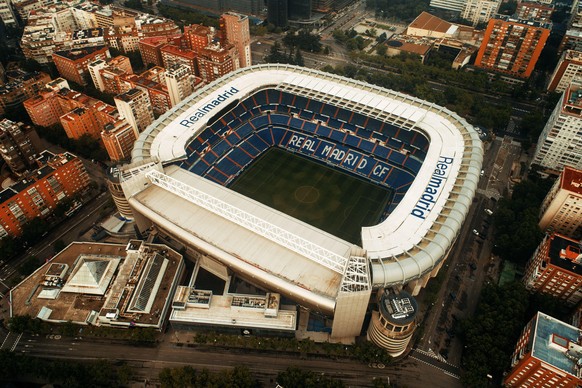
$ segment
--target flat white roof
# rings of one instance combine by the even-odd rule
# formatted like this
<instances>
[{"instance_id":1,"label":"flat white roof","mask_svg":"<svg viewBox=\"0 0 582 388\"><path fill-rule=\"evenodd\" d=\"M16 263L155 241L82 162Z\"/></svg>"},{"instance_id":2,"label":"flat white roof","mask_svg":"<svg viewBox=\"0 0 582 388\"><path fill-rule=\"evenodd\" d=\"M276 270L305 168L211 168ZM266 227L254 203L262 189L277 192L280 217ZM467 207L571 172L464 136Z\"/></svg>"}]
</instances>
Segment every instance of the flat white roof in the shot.
<instances>
[{"instance_id":1,"label":"flat white roof","mask_svg":"<svg viewBox=\"0 0 582 388\"><path fill-rule=\"evenodd\" d=\"M399 204L385 221L376 226L362 228L362 244L372 265L374 286L404 284L429 272L441 261L454 240L467 213L476 189L482 162L482 147L478 135L466 121L447 109L407 95L319 71L285 65L261 65L238 70L216 81L190 97L151 125L138 139L132 155L134 163L154 156L164 164L186 157L186 146L205 127L207 120L236 98L242 100L260 89L274 88L355 110L402 127L422 132L430 141L428 152L415 180ZM158 214L188 228L197 223L192 220L183 224L179 220L191 213L193 220L203 220L208 227L199 227L192 231L196 236L219 246L262 268L270 251L279 251L274 242L246 231L229 221L225 222L183 199L175 200L160 188L147 188L137 199ZM292 228L301 236L317 244L336 244L345 255L350 243L330 239L325 232L308 226L245 198L223 187L217 187L187 171L178 172L175 168L167 168L166 173L196 187L203 187L234 206L248 207L255 215L269 219L274 216L282 226ZM303 273L300 268L310 262L308 252L306 258L290 259L297 255L287 253L281 267L267 269L272 273L295 282L306 284L307 288L322 291L316 283L324 279L335 279L329 286L335 288L342 282L325 273L330 270L319 264L308 264L318 275ZM164 206L171 200L181 204L170 209ZM240 248L235 241L244 241L248 246ZM323 294L331 296L336 292L326 289Z\"/></svg>"}]
</instances>

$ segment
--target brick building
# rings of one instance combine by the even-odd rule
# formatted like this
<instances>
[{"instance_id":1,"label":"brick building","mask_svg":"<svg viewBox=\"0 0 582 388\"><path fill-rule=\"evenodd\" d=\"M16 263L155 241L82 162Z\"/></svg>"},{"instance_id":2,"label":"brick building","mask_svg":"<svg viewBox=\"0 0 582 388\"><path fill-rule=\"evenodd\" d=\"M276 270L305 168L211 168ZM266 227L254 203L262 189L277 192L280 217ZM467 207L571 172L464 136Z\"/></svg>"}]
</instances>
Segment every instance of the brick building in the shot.
<instances>
[{"instance_id":1,"label":"brick building","mask_svg":"<svg viewBox=\"0 0 582 388\"><path fill-rule=\"evenodd\" d=\"M518 78L529 78L532 72L549 35L551 26L546 23L522 20L504 16L499 16L489 21L484 37L475 61L475 66L509 75Z\"/></svg>"},{"instance_id":2,"label":"brick building","mask_svg":"<svg viewBox=\"0 0 582 388\"><path fill-rule=\"evenodd\" d=\"M52 213L58 204L65 199L70 198L87 189L89 185L89 178L81 160L74 155L67 152L57 155L44 150L37 159L38 168L20 181L0 192L0 239L6 235L17 236L22 234L22 228L25 223L37 217L45 217Z\"/></svg>"},{"instance_id":3,"label":"brick building","mask_svg":"<svg viewBox=\"0 0 582 388\"><path fill-rule=\"evenodd\" d=\"M214 27L210 27L204 26L197 24L192 25L184 26L183 40L185 47L197 53L202 49L206 48L208 45L212 44L217 37L217 33Z\"/></svg>"},{"instance_id":4,"label":"brick building","mask_svg":"<svg viewBox=\"0 0 582 388\"><path fill-rule=\"evenodd\" d=\"M139 133L140 133L149 125L154 121L153 109L147 92L138 88L133 88L126 92L115 97L115 102L121 117L125 118L130 125Z\"/></svg>"},{"instance_id":5,"label":"brick building","mask_svg":"<svg viewBox=\"0 0 582 388\"><path fill-rule=\"evenodd\" d=\"M99 60L104 60L110 57L109 50L106 46L100 47L92 47L79 50L61 51L53 53L53 61L60 75L67 80L72 81L80 85L87 85L90 78L88 71L88 67L89 63Z\"/></svg>"},{"instance_id":6,"label":"brick building","mask_svg":"<svg viewBox=\"0 0 582 388\"><path fill-rule=\"evenodd\" d=\"M22 108L22 103L29 98L36 96L38 92L44 88L47 83L52 80L48 74L41 72L35 72L29 73L23 72L22 74L6 83L4 86L0 87L0 115L3 115L7 112L13 110L18 110Z\"/></svg>"},{"instance_id":7,"label":"brick building","mask_svg":"<svg viewBox=\"0 0 582 388\"><path fill-rule=\"evenodd\" d=\"M226 74L238 69L239 65L238 55L235 47L228 43L226 46L222 47L218 45L211 46L200 51L198 59L199 74L203 81L207 84L221 77Z\"/></svg>"},{"instance_id":8,"label":"brick building","mask_svg":"<svg viewBox=\"0 0 582 388\"><path fill-rule=\"evenodd\" d=\"M161 51L162 47L169 44L179 47L181 46L182 38L181 36L164 36L162 37L154 37L141 39L139 42L139 50L144 64L147 68L148 65L163 66L163 61Z\"/></svg>"},{"instance_id":9,"label":"brick building","mask_svg":"<svg viewBox=\"0 0 582 388\"><path fill-rule=\"evenodd\" d=\"M582 347L580 341L582 333L579 329L556 319L539 311L536 316L528 323L522 332L513 354L511 362L511 369L504 380L504 387L548 387L575 388L582 384L579 361L582 357Z\"/></svg>"},{"instance_id":10,"label":"brick building","mask_svg":"<svg viewBox=\"0 0 582 388\"><path fill-rule=\"evenodd\" d=\"M4 118L0 123L0 155L15 176L21 176L28 172L36 166L36 155L39 143L38 135L34 132L33 128L20 122L16 123Z\"/></svg>"},{"instance_id":11,"label":"brick building","mask_svg":"<svg viewBox=\"0 0 582 388\"><path fill-rule=\"evenodd\" d=\"M523 280L527 289L537 292L545 293L557 298L570 305L574 305L582 299L582 256L580 248L579 241L571 239L567 237L556 233L547 234L536 250L531 259L527 263Z\"/></svg>"},{"instance_id":12,"label":"brick building","mask_svg":"<svg viewBox=\"0 0 582 388\"><path fill-rule=\"evenodd\" d=\"M128 124L126 120L120 120L114 123L110 123L106 125L101 133L101 138L111 160L117 162L128 159L130 159L133 146L139 134L132 126Z\"/></svg>"},{"instance_id":13,"label":"brick building","mask_svg":"<svg viewBox=\"0 0 582 388\"><path fill-rule=\"evenodd\" d=\"M189 49L182 49L176 46L170 45L166 45L161 48L161 52L163 65L164 68L168 68L175 65L183 64L189 67L192 74L197 74L197 56L195 52Z\"/></svg>"},{"instance_id":14,"label":"brick building","mask_svg":"<svg viewBox=\"0 0 582 388\"><path fill-rule=\"evenodd\" d=\"M228 43L230 43L235 46L239 57L239 66L243 67L252 66L252 60L250 44L250 37L249 20L248 16L232 12L228 12L221 15L220 20L220 27L223 47Z\"/></svg>"}]
</instances>

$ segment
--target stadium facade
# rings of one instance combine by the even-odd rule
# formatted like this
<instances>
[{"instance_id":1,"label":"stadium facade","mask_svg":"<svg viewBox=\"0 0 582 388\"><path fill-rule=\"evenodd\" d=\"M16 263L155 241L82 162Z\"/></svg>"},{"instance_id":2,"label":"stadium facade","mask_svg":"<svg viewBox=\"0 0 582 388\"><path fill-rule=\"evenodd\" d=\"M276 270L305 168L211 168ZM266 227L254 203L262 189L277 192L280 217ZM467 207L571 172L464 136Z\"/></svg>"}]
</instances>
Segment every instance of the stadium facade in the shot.
<instances>
[{"instance_id":1,"label":"stadium facade","mask_svg":"<svg viewBox=\"0 0 582 388\"><path fill-rule=\"evenodd\" d=\"M218 263L242 278L273 293L278 293L311 311L332 319L330 340L349 342L361 333L372 294L384 289L405 290L415 295L437 274L460 230L476 191L482 164L483 150L477 132L462 118L445 108L407 95L320 71L285 65L261 65L240 69L208 85L159 118L143 132L133 148L132 165L125 167L121 178L123 190L141 231L154 229L167 241L181 244L190 258ZM376 225L361 228L361 244L351 243L235 192L227 188L246 167L271 147L280 147L371 182L394 190L394 197Z\"/></svg>"}]
</instances>

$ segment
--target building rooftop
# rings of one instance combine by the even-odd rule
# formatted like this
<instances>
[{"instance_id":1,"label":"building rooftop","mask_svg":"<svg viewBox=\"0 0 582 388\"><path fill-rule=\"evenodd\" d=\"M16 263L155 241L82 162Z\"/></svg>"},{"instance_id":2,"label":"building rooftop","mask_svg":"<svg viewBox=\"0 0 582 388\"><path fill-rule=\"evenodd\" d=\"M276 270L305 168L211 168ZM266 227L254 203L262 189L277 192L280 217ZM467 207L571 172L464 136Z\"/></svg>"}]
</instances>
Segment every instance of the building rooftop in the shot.
<instances>
[{"instance_id":1,"label":"building rooftop","mask_svg":"<svg viewBox=\"0 0 582 388\"><path fill-rule=\"evenodd\" d=\"M427 12L422 12L409 26L409 28L415 28L453 35L458 28L457 26L444 20L437 17Z\"/></svg>"},{"instance_id":2,"label":"building rooftop","mask_svg":"<svg viewBox=\"0 0 582 388\"><path fill-rule=\"evenodd\" d=\"M550 237L550 245L548 254L551 264L558 266L564 269L582 276L582 257L580 245L580 242L558 234L555 234Z\"/></svg>"},{"instance_id":3,"label":"building rooftop","mask_svg":"<svg viewBox=\"0 0 582 388\"><path fill-rule=\"evenodd\" d=\"M561 370L569 374L580 378L580 366L576 365L582 361L582 348L579 341L582 337L582 332L575 327L558 320L539 311L536 318L535 331L533 338L532 356Z\"/></svg>"},{"instance_id":4,"label":"building rooftop","mask_svg":"<svg viewBox=\"0 0 582 388\"><path fill-rule=\"evenodd\" d=\"M401 291L397 294L390 291L386 290L381 299L379 306L382 312L382 315L394 323L401 325L407 324L413 321L417 315L418 307L417 303L414 297L405 291Z\"/></svg>"},{"instance_id":5,"label":"building rooftop","mask_svg":"<svg viewBox=\"0 0 582 388\"><path fill-rule=\"evenodd\" d=\"M561 176L561 188L577 194L582 195L582 170L579 170L566 166Z\"/></svg>"},{"instance_id":6,"label":"building rooftop","mask_svg":"<svg viewBox=\"0 0 582 388\"><path fill-rule=\"evenodd\" d=\"M81 49L62 51L55 52L53 55L59 56L71 60L77 60L91 55L96 52L101 50L107 46L96 46L94 47L90 47Z\"/></svg>"},{"instance_id":7,"label":"building rooftop","mask_svg":"<svg viewBox=\"0 0 582 388\"><path fill-rule=\"evenodd\" d=\"M24 280L11 291L11 316L29 315L53 322L63 322L72 321L76 323L109 324L115 326L134 326L139 325L156 327L160 326L170 304L171 295L182 274L183 266L182 256L164 245L148 244L138 240L130 240L128 245L74 242Z\"/></svg>"},{"instance_id":8,"label":"building rooftop","mask_svg":"<svg viewBox=\"0 0 582 388\"><path fill-rule=\"evenodd\" d=\"M189 59L193 59L192 60L196 58L196 54L194 51L187 49L182 49L174 45L170 44L167 45L161 48L161 52Z\"/></svg>"}]
</instances>

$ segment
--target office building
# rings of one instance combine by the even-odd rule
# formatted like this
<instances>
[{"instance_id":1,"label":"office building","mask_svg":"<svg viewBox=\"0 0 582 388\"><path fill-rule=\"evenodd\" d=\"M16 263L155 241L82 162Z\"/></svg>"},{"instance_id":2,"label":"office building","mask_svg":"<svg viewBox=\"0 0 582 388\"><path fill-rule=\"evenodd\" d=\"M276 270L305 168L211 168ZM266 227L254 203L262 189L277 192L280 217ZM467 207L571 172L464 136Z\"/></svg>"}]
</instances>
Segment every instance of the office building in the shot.
<instances>
[{"instance_id":1,"label":"office building","mask_svg":"<svg viewBox=\"0 0 582 388\"><path fill-rule=\"evenodd\" d=\"M582 83L573 82L562 95L555 108L548 120L539 138L532 162L532 164L539 165L548 172L558 175L566 165L576 169L582 169L582 133L580 129L582 126Z\"/></svg>"},{"instance_id":2,"label":"office building","mask_svg":"<svg viewBox=\"0 0 582 388\"><path fill-rule=\"evenodd\" d=\"M228 12L221 15L220 20L220 27L223 45L229 43L235 46L238 52L239 58L239 66L243 67L252 66L252 61L250 45L250 39L249 20L248 16L243 15L232 12Z\"/></svg>"},{"instance_id":3,"label":"office building","mask_svg":"<svg viewBox=\"0 0 582 388\"><path fill-rule=\"evenodd\" d=\"M559 233L578 240L582 239L582 170L574 169L566 166L543 201L540 212L540 219L539 226L542 231L553 232Z\"/></svg>"},{"instance_id":4,"label":"office building","mask_svg":"<svg viewBox=\"0 0 582 388\"><path fill-rule=\"evenodd\" d=\"M60 75L64 78L68 80L84 86L90 82L90 75L88 71L88 64L98 60L105 60L110 57L109 49L104 46L100 47L94 47L78 50L62 51L53 53L53 61Z\"/></svg>"},{"instance_id":5,"label":"office building","mask_svg":"<svg viewBox=\"0 0 582 388\"><path fill-rule=\"evenodd\" d=\"M511 369L503 381L505 387L552 387L575 388L582 384L580 359L582 359L582 347L580 342L582 332L577 328L538 311L534 317L525 327L515 348L511 361Z\"/></svg>"},{"instance_id":6,"label":"office building","mask_svg":"<svg viewBox=\"0 0 582 388\"><path fill-rule=\"evenodd\" d=\"M174 106L198 89L203 85L202 79L191 73L189 67L183 64L179 65L175 65L167 69L166 68L165 79L172 106Z\"/></svg>"},{"instance_id":7,"label":"office building","mask_svg":"<svg viewBox=\"0 0 582 388\"><path fill-rule=\"evenodd\" d=\"M555 233L551 233L546 235L527 264L523 280L525 285L528 290L547 294L559 299L569 305L574 305L582 300L582 257L579 240L574 240L562 235Z\"/></svg>"},{"instance_id":8,"label":"office building","mask_svg":"<svg viewBox=\"0 0 582 388\"><path fill-rule=\"evenodd\" d=\"M87 189L89 184L89 178L81 160L67 152L56 155L48 151L42 151L37 158L38 168L26 175L23 179L0 192L0 238L8 235L17 237L22 234L24 224L37 217L47 217L61 201L72 198L77 194Z\"/></svg>"},{"instance_id":9,"label":"office building","mask_svg":"<svg viewBox=\"0 0 582 388\"><path fill-rule=\"evenodd\" d=\"M380 347L386 350L391 356L396 357L401 355L409 344L416 327L415 321L418 309L416 301L410 294L404 291L397 293L390 290L378 291L378 311L373 311L371 321L367 333L368 339Z\"/></svg>"},{"instance_id":10,"label":"office building","mask_svg":"<svg viewBox=\"0 0 582 388\"><path fill-rule=\"evenodd\" d=\"M505 74L509 76L523 79L529 78L549 35L551 26L546 23L528 21L502 16L489 21L484 38L477 55L475 62L475 66Z\"/></svg>"},{"instance_id":11,"label":"office building","mask_svg":"<svg viewBox=\"0 0 582 388\"><path fill-rule=\"evenodd\" d=\"M153 122L154 118L153 109L147 92L137 88L133 88L126 92L115 97L115 102L120 115L139 133L140 133L149 125Z\"/></svg>"},{"instance_id":12,"label":"office building","mask_svg":"<svg viewBox=\"0 0 582 388\"><path fill-rule=\"evenodd\" d=\"M267 0L267 22L277 27L284 28L288 26L288 0Z\"/></svg>"},{"instance_id":13,"label":"office building","mask_svg":"<svg viewBox=\"0 0 582 388\"><path fill-rule=\"evenodd\" d=\"M203 81L207 84L239 68L238 54L236 49L232 44L228 44L222 47L218 45L210 46L200 51L198 59L199 74Z\"/></svg>"},{"instance_id":14,"label":"office building","mask_svg":"<svg viewBox=\"0 0 582 388\"><path fill-rule=\"evenodd\" d=\"M130 158L134 143L138 136L138 132L125 120L119 120L114 123L109 123L105 125L101 133L101 138L109 156L112 161L117 162L128 159Z\"/></svg>"},{"instance_id":15,"label":"office building","mask_svg":"<svg viewBox=\"0 0 582 388\"><path fill-rule=\"evenodd\" d=\"M34 132L33 128L20 122L16 123L4 118L0 123L0 155L13 174L17 176L21 176L28 172L36 166L36 155L38 147L35 147L35 139L38 146L38 135Z\"/></svg>"},{"instance_id":16,"label":"office building","mask_svg":"<svg viewBox=\"0 0 582 388\"><path fill-rule=\"evenodd\" d=\"M481 23L487 23L497 12L501 4L502 0L467 0L465 5L461 13L461 18L471 22L474 27Z\"/></svg>"},{"instance_id":17,"label":"office building","mask_svg":"<svg viewBox=\"0 0 582 388\"><path fill-rule=\"evenodd\" d=\"M84 242L73 242L10 291L10 316L30 316L46 322L58 324L70 322L84 327L88 325L127 328L141 327L164 330L166 318L171 306L172 297L184 273L184 262L182 255L165 245L151 244L138 240L131 240L126 244L108 244Z\"/></svg>"},{"instance_id":18,"label":"office building","mask_svg":"<svg viewBox=\"0 0 582 388\"><path fill-rule=\"evenodd\" d=\"M578 80L582 80L582 45L580 50L567 50L562 53L558 63L550 79L547 90L551 92L564 92L573 81Z\"/></svg>"}]
</instances>

